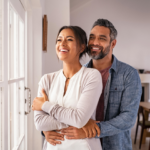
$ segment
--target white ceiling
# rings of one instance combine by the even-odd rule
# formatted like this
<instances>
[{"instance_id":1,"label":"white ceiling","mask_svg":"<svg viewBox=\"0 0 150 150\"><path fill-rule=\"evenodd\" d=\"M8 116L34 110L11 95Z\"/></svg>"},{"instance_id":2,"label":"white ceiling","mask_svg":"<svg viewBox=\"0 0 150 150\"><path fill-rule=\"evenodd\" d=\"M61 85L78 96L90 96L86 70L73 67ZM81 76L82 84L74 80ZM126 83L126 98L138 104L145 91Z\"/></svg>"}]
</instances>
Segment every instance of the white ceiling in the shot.
<instances>
[{"instance_id":1,"label":"white ceiling","mask_svg":"<svg viewBox=\"0 0 150 150\"><path fill-rule=\"evenodd\" d=\"M93 0L70 0L70 11L72 12L77 9L89 2Z\"/></svg>"}]
</instances>

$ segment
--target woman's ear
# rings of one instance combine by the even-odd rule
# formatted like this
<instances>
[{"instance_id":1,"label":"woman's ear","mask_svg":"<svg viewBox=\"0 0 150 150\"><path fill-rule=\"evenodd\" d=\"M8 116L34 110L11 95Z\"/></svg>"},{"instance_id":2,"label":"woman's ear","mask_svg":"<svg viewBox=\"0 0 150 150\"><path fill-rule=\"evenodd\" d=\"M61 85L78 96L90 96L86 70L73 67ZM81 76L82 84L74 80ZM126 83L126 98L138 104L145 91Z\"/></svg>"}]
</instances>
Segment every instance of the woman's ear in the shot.
<instances>
[{"instance_id":1,"label":"woman's ear","mask_svg":"<svg viewBox=\"0 0 150 150\"><path fill-rule=\"evenodd\" d=\"M86 44L82 44L81 47L80 53L82 53L84 51L86 46L84 45Z\"/></svg>"}]
</instances>

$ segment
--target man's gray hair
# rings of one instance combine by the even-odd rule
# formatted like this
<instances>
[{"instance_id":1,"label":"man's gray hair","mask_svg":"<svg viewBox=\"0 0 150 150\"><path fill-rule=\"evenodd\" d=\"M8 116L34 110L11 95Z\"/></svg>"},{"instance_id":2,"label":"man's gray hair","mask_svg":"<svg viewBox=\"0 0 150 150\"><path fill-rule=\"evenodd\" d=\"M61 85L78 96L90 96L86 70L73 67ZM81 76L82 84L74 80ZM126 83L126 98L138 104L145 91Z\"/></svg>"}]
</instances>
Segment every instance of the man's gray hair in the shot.
<instances>
[{"instance_id":1,"label":"man's gray hair","mask_svg":"<svg viewBox=\"0 0 150 150\"><path fill-rule=\"evenodd\" d=\"M95 23L94 23L92 28L94 28L96 26L102 26L106 27L110 29L110 42L112 42L115 38L116 40L117 35L117 31L113 24L109 21L106 19L97 19L99 20L95 21Z\"/></svg>"}]
</instances>

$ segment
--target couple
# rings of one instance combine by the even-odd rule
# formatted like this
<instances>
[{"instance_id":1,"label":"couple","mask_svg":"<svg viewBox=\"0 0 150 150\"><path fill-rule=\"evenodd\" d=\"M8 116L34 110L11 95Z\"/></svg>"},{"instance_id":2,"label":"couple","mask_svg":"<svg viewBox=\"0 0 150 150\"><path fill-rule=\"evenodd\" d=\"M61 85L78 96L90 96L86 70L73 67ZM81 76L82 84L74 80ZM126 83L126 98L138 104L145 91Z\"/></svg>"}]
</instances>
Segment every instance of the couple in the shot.
<instances>
[{"instance_id":1,"label":"couple","mask_svg":"<svg viewBox=\"0 0 150 150\"><path fill-rule=\"evenodd\" d=\"M59 30L56 42L56 52L59 59L63 61L63 69L56 72L44 75L39 82L38 97L35 98L33 102L32 109L34 112L35 125L38 130L43 131L46 139L44 143L43 150L79 150L77 149L86 150L132 150L131 129L135 122L141 96L141 84L139 76L136 70L130 66L117 60L117 59L112 53L116 43L117 31L111 22L105 19L98 19L94 24L90 33L87 49L87 41L86 34L80 27L74 26L64 26ZM79 59L87 52L92 58L89 63L83 66L80 64Z\"/></svg>"}]
</instances>

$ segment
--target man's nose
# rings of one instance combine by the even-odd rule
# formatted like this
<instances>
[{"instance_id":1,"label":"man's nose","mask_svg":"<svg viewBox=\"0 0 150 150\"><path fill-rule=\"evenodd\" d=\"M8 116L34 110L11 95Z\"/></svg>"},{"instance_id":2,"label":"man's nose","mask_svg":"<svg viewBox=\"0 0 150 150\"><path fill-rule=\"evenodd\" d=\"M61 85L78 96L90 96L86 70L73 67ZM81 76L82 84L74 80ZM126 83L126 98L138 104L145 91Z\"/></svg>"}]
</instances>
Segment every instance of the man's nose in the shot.
<instances>
[{"instance_id":1,"label":"man's nose","mask_svg":"<svg viewBox=\"0 0 150 150\"><path fill-rule=\"evenodd\" d=\"M99 45L99 41L96 37L96 39L94 39L93 44L95 45Z\"/></svg>"}]
</instances>

